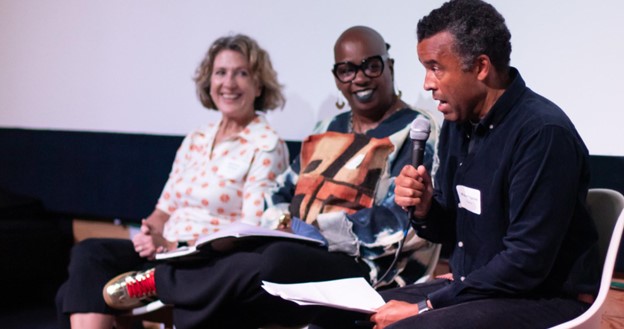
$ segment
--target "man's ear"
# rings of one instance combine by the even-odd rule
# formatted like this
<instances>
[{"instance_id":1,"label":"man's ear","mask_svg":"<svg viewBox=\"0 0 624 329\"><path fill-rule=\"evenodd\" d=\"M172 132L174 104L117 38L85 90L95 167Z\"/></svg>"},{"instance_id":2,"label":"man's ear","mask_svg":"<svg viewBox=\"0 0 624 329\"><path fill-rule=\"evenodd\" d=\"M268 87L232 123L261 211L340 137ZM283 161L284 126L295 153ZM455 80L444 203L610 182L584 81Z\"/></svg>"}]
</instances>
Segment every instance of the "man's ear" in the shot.
<instances>
[{"instance_id":1,"label":"man's ear","mask_svg":"<svg viewBox=\"0 0 624 329\"><path fill-rule=\"evenodd\" d=\"M478 80L482 81L486 80L488 76L494 68L488 56L484 54L478 56L475 60L475 64L474 68L476 72Z\"/></svg>"}]
</instances>

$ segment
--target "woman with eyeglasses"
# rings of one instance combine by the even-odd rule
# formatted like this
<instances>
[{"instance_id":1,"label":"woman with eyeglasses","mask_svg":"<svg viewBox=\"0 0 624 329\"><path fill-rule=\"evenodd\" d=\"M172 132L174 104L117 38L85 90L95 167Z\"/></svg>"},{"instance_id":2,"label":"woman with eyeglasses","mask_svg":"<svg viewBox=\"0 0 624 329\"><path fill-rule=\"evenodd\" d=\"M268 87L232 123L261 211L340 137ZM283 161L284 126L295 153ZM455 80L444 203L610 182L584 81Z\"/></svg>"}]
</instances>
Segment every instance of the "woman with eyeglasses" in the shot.
<instances>
[{"instance_id":1,"label":"woman with eyeglasses","mask_svg":"<svg viewBox=\"0 0 624 329\"><path fill-rule=\"evenodd\" d=\"M294 283L329 280L352 277L363 277L376 287L402 285L416 280L423 274L424 266L410 257L416 249L429 247L430 243L419 238L410 230L406 212L393 203L393 182L400 169L410 161L409 125L420 114L412 109L394 92L394 64L387 51L389 47L379 33L368 27L357 26L344 31L334 46L335 64L332 70L339 88L349 104L350 110L318 124L313 134L303 141L301 155L277 181L281 184L265 201L269 205L262 218L264 226L317 238L326 244L322 247L285 240L260 243L194 262L179 262L157 265L146 281L144 272L131 272L109 281L109 306L139 302L144 294L174 306L173 317L176 328L257 328L272 324L287 326L304 325L313 321L324 308L298 305L269 294L261 288L263 280L280 283ZM433 148L429 145L425 154L425 166L431 167ZM117 304L115 295L124 297ZM142 291L138 296L130 291Z\"/></svg>"}]
</instances>

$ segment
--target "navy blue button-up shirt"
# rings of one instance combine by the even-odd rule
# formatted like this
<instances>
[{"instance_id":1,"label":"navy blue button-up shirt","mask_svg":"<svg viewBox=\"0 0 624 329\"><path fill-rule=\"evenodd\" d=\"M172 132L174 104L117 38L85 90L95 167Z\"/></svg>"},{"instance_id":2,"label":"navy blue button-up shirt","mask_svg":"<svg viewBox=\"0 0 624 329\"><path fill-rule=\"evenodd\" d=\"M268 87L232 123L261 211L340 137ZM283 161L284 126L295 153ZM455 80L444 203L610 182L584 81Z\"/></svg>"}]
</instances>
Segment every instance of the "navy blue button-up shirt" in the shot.
<instances>
[{"instance_id":1,"label":"navy blue button-up shirt","mask_svg":"<svg viewBox=\"0 0 624 329\"><path fill-rule=\"evenodd\" d=\"M435 175L435 190L432 208L425 221L413 225L420 236L435 242L454 243L454 250L449 264L455 280L449 285L427 296L435 308L477 299L501 296L567 296L574 298L580 293L596 293L598 285L600 269L597 263L597 233L585 205L589 179L588 152L573 124L558 106L527 88L518 70L511 68L512 83L484 118L477 124L444 121L440 134L438 155L441 164Z\"/></svg>"}]
</instances>

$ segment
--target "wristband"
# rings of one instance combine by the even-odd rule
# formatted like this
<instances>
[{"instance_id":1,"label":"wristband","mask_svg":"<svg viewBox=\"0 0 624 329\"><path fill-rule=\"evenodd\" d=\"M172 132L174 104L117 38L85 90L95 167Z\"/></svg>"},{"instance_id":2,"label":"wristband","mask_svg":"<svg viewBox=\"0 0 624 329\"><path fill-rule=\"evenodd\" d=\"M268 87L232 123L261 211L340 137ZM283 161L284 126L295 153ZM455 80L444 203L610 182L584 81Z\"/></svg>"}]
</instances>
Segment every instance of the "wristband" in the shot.
<instances>
[{"instance_id":1,"label":"wristband","mask_svg":"<svg viewBox=\"0 0 624 329\"><path fill-rule=\"evenodd\" d=\"M430 310L430 309L427 303L427 301L426 299L417 303L418 309L418 314L420 314Z\"/></svg>"},{"instance_id":2,"label":"wristband","mask_svg":"<svg viewBox=\"0 0 624 329\"><path fill-rule=\"evenodd\" d=\"M188 247L189 245L188 241L177 241L177 245L176 248Z\"/></svg>"}]
</instances>

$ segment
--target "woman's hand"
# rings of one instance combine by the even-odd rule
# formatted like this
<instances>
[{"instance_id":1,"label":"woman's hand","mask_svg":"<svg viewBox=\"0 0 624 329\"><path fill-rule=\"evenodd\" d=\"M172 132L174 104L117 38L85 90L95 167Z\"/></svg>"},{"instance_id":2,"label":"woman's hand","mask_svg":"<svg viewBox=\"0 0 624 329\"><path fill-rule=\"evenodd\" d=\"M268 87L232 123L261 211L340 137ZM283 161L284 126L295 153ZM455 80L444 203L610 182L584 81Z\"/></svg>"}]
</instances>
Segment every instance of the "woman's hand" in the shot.
<instances>
[{"instance_id":1,"label":"woman's hand","mask_svg":"<svg viewBox=\"0 0 624 329\"><path fill-rule=\"evenodd\" d=\"M280 216L277 228L277 230L286 232L290 233L294 233L293 232L291 225L292 221L292 217L290 213L285 212Z\"/></svg>"},{"instance_id":2,"label":"woman's hand","mask_svg":"<svg viewBox=\"0 0 624 329\"><path fill-rule=\"evenodd\" d=\"M158 253L173 249L176 247L177 243L166 240L162 234L165 222L169 219L169 215L157 209L146 219L143 219L140 228L140 232L135 235L132 240L134 245L135 251L141 256L151 260L155 258L155 254Z\"/></svg>"},{"instance_id":3,"label":"woman's hand","mask_svg":"<svg viewBox=\"0 0 624 329\"><path fill-rule=\"evenodd\" d=\"M151 260L155 258L155 254L175 248L175 242L171 242L165 239L162 234L155 229L151 223L146 220L142 220L140 232L135 235L132 240L134 245L135 251L141 256Z\"/></svg>"},{"instance_id":4,"label":"woman's hand","mask_svg":"<svg viewBox=\"0 0 624 329\"><path fill-rule=\"evenodd\" d=\"M424 166L420 165L417 169L410 165L405 165L395 180L395 200L396 204L406 209L410 207L414 207L414 211L411 215L417 218L425 218L431 207L433 195L433 187L431 179Z\"/></svg>"},{"instance_id":5,"label":"woman's hand","mask_svg":"<svg viewBox=\"0 0 624 329\"><path fill-rule=\"evenodd\" d=\"M375 323L374 329L383 329L387 326L401 320L418 314L419 310L417 304L411 304L406 302L391 300L384 305L379 308L376 313L371 316L370 321Z\"/></svg>"}]
</instances>

